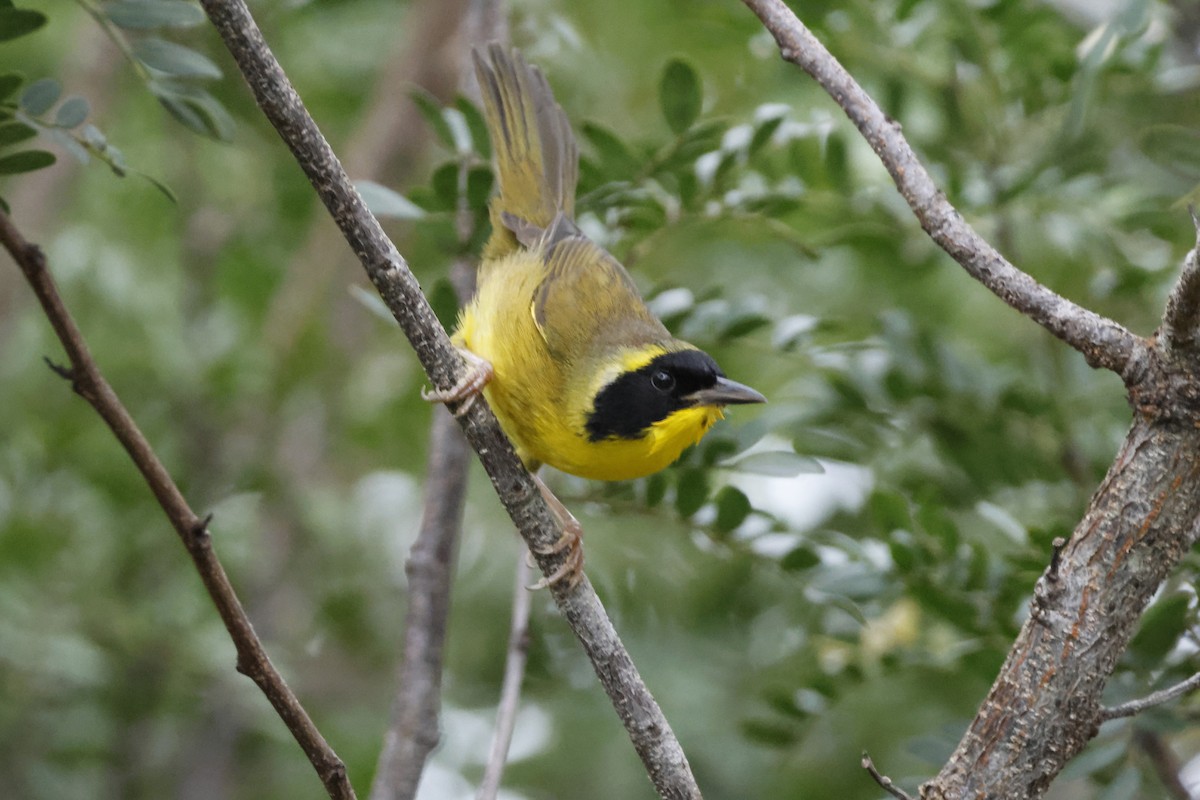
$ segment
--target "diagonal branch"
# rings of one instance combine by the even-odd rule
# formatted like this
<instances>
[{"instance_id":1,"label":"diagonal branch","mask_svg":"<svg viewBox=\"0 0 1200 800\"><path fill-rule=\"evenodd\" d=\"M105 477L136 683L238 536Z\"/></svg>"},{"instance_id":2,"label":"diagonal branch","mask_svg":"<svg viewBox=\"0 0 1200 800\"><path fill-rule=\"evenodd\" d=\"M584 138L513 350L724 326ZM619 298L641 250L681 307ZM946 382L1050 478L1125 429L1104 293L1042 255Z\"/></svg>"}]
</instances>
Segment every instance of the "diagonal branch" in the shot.
<instances>
[{"instance_id":1,"label":"diagonal branch","mask_svg":"<svg viewBox=\"0 0 1200 800\"><path fill-rule=\"evenodd\" d=\"M93 359L80 330L62 300L40 248L26 241L7 215L0 210L0 246L7 250L28 280L69 357L71 368L53 367L58 374L72 381L73 390L95 408L134 462L187 549L237 650L237 670L251 678L261 689L313 764L331 798L347 800L356 797L341 762L269 659L217 557L208 528L209 519L196 515Z\"/></svg>"},{"instance_id":2,"label":"diagonal branch","mask_svg":"<svg viewBox=\"0 0 1200 800\"><path fill-rule=\"evenodd\" d=\"M1200 347L1200 220L1194 207L1189 208L1197 234L1196 244L1187 255L1179 278L1169 296L1159 336L1160 344L1169 351L1185 351L1196 352Z\"/></svg>"},{"instance_id":3,"label":"diagonal branch","mask_svg":"<svg viewBox=\"0 0 1200 800\"><path fill-rule=\"evenodd\" d=\"M200 0L250 88L258 105L288 146L394 316L436 387L452 387L461 376L463 365L407 265L358 196L337 159L270 50L243 0ZM660 708L648 691L586 577L572 588L558 583L551 590L561 613L580 641L658 792L665 798L698 798L700 794L686 757ZM547 576L554 574L569 555L551 550L562 534L527 472L484 401L476 401L457 419L490 478L501 501L531 551L552 553L537 556L539 569Z\"/></svg>"},{"instance_id":4,"label":"diagonal branch","mask_svg":"<svg viewBox=\"0 0 1200 800\"><path fill-rule=\"evenodd\" d=\"M1200 688L1200 673L1196 673L1189 678L1177 684L1155 692L1147 696L1112 707L1101 709L1099 716L1099 722L1105 722L1115 719L1134 716L1152 707L1170 702Z\"/></svg>"},{"instance_id":5,"label":"diagonal branch","mask_svg":"<svg viewBox=\"0 0 1200 800\"><path fill-rule=\"evenodd\" d=\"M840 106L880 158L926 233L972 276L1001 299L1082 354L1091 366L1111 370L1130 383L1148 344L1117 323L1065 299L1007 261L968 224L942 194L901 133L899 125L886 117L877 105L781 0L743 0L776 40L784 59L800 67L818 82Z\"/></svg>"}]
</instances>

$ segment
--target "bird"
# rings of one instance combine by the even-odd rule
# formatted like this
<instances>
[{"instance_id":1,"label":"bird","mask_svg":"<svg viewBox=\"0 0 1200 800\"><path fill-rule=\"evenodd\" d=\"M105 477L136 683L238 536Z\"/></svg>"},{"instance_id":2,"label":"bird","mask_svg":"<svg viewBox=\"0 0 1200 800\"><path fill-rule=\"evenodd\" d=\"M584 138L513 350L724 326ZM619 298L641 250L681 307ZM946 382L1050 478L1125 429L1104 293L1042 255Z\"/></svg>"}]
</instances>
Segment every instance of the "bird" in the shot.
<instances>
[{"instance_id":1,"label":"bird","mask_svg":"<svg viewBox=\"0 0 1200 800\"><path fill-rule=\"evenodd\" d=\"M748 386L727 378L711 355L673 336L648 308L627 271L616 258L582 232L574 218L579 152L568 120L541 71L527 63L519 51L493 43L472 53L494 156L497 190L488 204L492 231L482 251L475 296L462 308L452 340L467 365L466 375L452 388L424 393L427 400L456 405L460 415L481 391L565 531L550 553L570 548L562 567L538 585L566 580L572 587L582 576L582 528L536 473L543 464L582 478L613 481L637 478L665 469L723 417L726 405L764 403L767 398Z\"/></svg>"}]
</instances>

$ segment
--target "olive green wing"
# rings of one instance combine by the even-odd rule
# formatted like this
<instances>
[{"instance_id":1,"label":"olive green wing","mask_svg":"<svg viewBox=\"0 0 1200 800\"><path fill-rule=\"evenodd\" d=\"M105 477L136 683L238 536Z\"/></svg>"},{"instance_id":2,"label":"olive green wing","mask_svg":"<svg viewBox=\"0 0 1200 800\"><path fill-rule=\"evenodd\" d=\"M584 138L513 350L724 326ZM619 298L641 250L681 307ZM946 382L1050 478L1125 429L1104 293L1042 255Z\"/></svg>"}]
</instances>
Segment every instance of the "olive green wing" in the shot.
<instances>
[{"instance_id":1,"label":"olive green wing","mask_svg":"<svg viewBox=\"0 0 1200 800\"><path fill-rule=\"evenodd\" d=\"M669 340L671 335L646 306L630 276L616 258L571 226L568 230L555 225L546 237L544 256L546 275L534 294L531 311L535 322L553 357L567 363L577 363L605 350Z\"/></svg>"}]
</instances>

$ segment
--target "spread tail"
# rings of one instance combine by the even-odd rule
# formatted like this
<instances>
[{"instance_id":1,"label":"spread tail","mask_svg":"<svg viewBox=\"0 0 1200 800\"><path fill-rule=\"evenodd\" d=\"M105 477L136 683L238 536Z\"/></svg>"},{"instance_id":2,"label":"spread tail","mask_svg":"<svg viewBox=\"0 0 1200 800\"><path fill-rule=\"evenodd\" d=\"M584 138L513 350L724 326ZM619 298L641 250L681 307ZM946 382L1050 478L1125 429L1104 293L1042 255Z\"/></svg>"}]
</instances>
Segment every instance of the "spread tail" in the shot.
<instances>
[{"instance_id":1,"label":"spread tail","mask_svg":"<svg viewBox=\"0 0 1200 800\"><path fill-rule=\"evenodd\" d=\"M486 119L493 146L499 192L491 201L492 234L485 249L485 258L496 258L519 249L518 234L527 241L529 229L547 229L560 214L572 219L578 172L578 147L565 115L541 72L527 64L518 51L507 52L494 42L483 55L478 49L473 54Z\"/></svg>"}]
</instances>

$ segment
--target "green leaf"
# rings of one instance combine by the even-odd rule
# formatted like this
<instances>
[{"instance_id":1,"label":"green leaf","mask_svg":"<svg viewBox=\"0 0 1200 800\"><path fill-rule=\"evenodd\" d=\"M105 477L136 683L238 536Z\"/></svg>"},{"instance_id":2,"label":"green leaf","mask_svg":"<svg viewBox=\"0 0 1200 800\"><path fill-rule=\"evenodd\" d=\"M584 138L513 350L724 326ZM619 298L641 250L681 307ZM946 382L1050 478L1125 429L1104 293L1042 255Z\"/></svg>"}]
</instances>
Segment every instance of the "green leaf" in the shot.
<instances>
[{"instance_id":1,"label":"green leaf","mask_svg":"<svg viewBox=\"0 0 1200 800\"><path fill-rule=\"evenodd\" d=\"M748 147L748 154L753 155L762 149L784 120L783 116L766 119L755 129Z\"/></svg>"},{"instance_id":2,"label":"green leaf","mask_svg":"<svg viewBox=\"0 0 1200 800\"><path fill-rule=\"evenodd\" d=\"M459 306L457 295L451 282L445 276L436 280L429 294L429 302L440 322L448 330L452 330L456 323Z\"/></svg>"},{"instance_id":3,"label":"green leaf","mask_svg":"<svg viewBox=\"0 0 1200 800\"><path fill-rule=\"evenodd\" d=\"M1158 600L1143 614L1139 630L1130 643L1129 651L1149 663L1158 664L1172 650L1187 627L1189 616L1189 596L1181 593Z\"/></svg>"},{"instance_id":4,"label":"green leaf","mask_svg":"<svg viewBox=\"0 0 1200 800\"><path fill-rule=\"evenodd\" d=\"M166 80L153 82L150 88L164 107L179 121L194 132L222 141L232 141L235 126L233 119L218 100L205 90L199 87L174 81Z\"/></svg>"},{"instance_id":5,"label":"green leaf","mask_svg":"<svg viewBox=\"0 0 1200 800\"><path fill-rule=\"evenodd\" d=\"M15 72L0 73L0 101L6 100L13 95L16 91L24 83L24 77L21 73Z\"/></svg>"},{"instance_id":6,"label":"green leaf","mask_svg":"<svg viewBox=\"0 0 1200 800\"><path fill-rule=\"evenodd\" d=\"M780 566L784 569L790 571L800 571L812 568L820 564L821 560L818 554L807 546L801 545L788 552L780 561Z\"/></svg>"},{"instance_id":7,"label":"green leaf","mask_svg":"<svg viewBox=\"0 0 1200 800\"><path fill-rule=\"evenodd\" d=\"M639 161L625 144L611 131L595 123L585 122L582 127L582 134L597 151L600 157L604 181L632 177L639 170Z\"/></svg>"},{"instance_id":8,"label":"green leaf","mask_svg":"<svg viewBox=\"0 0 1200 800\"><path fill-rule=\"evenodd\" d=\"M715 497L717 515L714 526L720 532L727 533L732 531L742 524L752 511L752 507L750 501L742 491L732 486L724 486Z\"/></svg>"},{"instance_id":9,"label":"green leaf","mask_svg":"<svg viewBox=\"0 0 1200 800\"><path fill-rule=\"evenodd\" d=\"M485 119L478 107L460 95L456 100L455 106L462 115L468 127L475 150L485 159L491 159L491 151L490 138Z\"/></svg>"},{"instance_id":10,"label":"green leaf","mask_svg":"<svg viewBox=\"0 0 1200 800\"><path fill-rule=\"evenodd\" d=\"M646 478L645 485L645 502L646 506L652 508L661 503L665 496L668 485L667 477L664 473L660 472L651 475Z\"/></svg>"},{"instance_id":11,"label":"green leaf","mask_svg":"<svg viewBox=\"0 0 1200 800\"><path fill-rule=\"evenodd\" d=\"M776 477L793 477L803 474L824 474L824 468L817 459L789 451L770 451L750 454L742 458L720 464L724 468L739 472Z\"/></svg>"},{"instance_id":12,"label":"green leaf","mask_svg":"<svg viewBox=\"0 0 1200 800\"><path fill-rule=\"evenodd\" d=\"M436 210L453 210L457 207L459 166L458 162L450 161L437 168L431 177L431 186L438 203Z\"/></svg>"},{"instance_id":13,"label":"green leaf","mask_svg":"<svg viewBox=\"0 0 1200 800\"><path fill-rule=\"evenodd\" d=\"M32 138L37 135L37 130L20 122L13 121L0 124L0 147L6 146Z\"/></svg>"},{"instance_id":14,"label":"green leaf","mask_svg":"<svg viewBox=\"0 0 1200 800\"><path fill-rule=\"evenodd\" d=\"M7 174L15 174L35 171L49 166L55 163L56 157L50 152L39 150L27 150L6 156L0 157L0 175Z\"/></svg>"},{"instance_id":15,"label":"green leaf","mask_svg":"<svg viewBox=\"0 0 1200 800\"><path fill-rule=\"evenodd\" d=\"M63 102L56 111L54 122L56 126L69 129L77 127L85 121L90 111L89 103L84 97L72 96Z\"/></svg>"},{"instance_id":16,"label":"green leaf","mask_svg":"<svg viewBox=\"0 0 1200 800\"><path fill-rule=\"evenodd\" d=\"M663 71L659 86L660 104L664 116L672 132L678 135L686 131L699 116L702 103L702 90L700 80L694 68L684 60L676 58L668 62Z\"/></svg>"},{"instance_id":17,"label":"green leaf","mask_svg":"<svg viewBox=\"0 0 1200 800\"><path fill-rule=\"evenodd\" d=\"M29 34L44 26L47 21L47 17L38 11L8 7L0 9L0 41L9 41Z\"/></svg>"},{"instance_id":18,"label":"green leaf","mask_svg":"<svg viewBox=\"0 0 1200 800\"><path fill-rule=\"evenodd\" d=\"M490 167L482 166L477 166L470 169L467 176L467 198L469 207L477 211L485 208L491 195L493 183L493 174Z\"/></svg>"},{"instance_id":19,"label":"green leaf","mask_svg":"<svg viewBox=\"0 0 1200 800\"><path fill-rule=\"evenodd\" d=\"M375 216L380 217L399 219L419 219L426 216L426 212L401 194L389 188L374 182L364 180L355 182L355 186L368 208Z\"/></svg>"},{"instance_id":20,"label":"green leaf","mask_svg":"<svg viewBox=\"0 0 1200 800\"><path fill-rule=\"evenodd\" d=\"M49 110L60 97L62 89L61 84L53 78L42 78L28 85L22 94L19 103L20 107L32 116L39 116Z\"/></svg>"},{"instance_id":21,"label":"green leaf","mask_svg":"<svg viewBox=\"0 0 1200 800\"><path fill-rule=\"evenodd\" d=\"M185 46L157 38L152 37L134 41L132 48L134 55L146 66L164 73L178 77L216 79L222 76L220 68L206 56Z\"/></svg>"},{"instance_id":22,"label":"green leaf","mask_svg":"<svg viewBox=\"0 0 1200 800\"><path fill-rule=\"evenodd\" d=\"M689 517L696 513L707 501L709 492L708 475L706 471L701 469L692 468L681 470L678 479L675 506L678 513L684 517Z\"/></svg>"},{"instance_id":23,"label":"green leaf","mask_svg":"<svg viewBox=\"0 0 1200 800\"><path fill-rule=\"evenodd\" d=\"M418 87L412 90L409 94L417 108L442 144L453 151L457 151L455 134L443 113L443 108L436 98L426 90Z\"/></svg>"},{"instance_id":24,"label":"green leaf","mask_svg":"<svg viewBox=\"0 0 1200 800\"><path fill-rule=\"evenodd\" d=\"M138 172L141 177L149 182L165 196L168 200L174 204L178 204L177 198L174 192L163 182L147 174Z\"/></svg>"},{"instance_id":25,"label":"green leaf","mask_svg":"<svg viewBox=\"0 0 1200 800\"><path fill-rule=\"evenodd\" d=\"M116 26L130 30L140 30L167 27L181 28L192 27L205 21L204 12L198 7L182 0L113 0L100 5L102 11Z\"/></svg>"},{"instance_id":26,"label":"green leaf","mask_svg":"<svg viewBox=\"0 0 1200 800\"><path fill-rule=\"evenodd\" d=\"M1160 166L1172 173L1193 180L1200 178L1200 131L1189 127L1178 125L1163 124L1149 127L1138 137L1138 145L1143 154Z\"/></svg>"}]
</instances>

